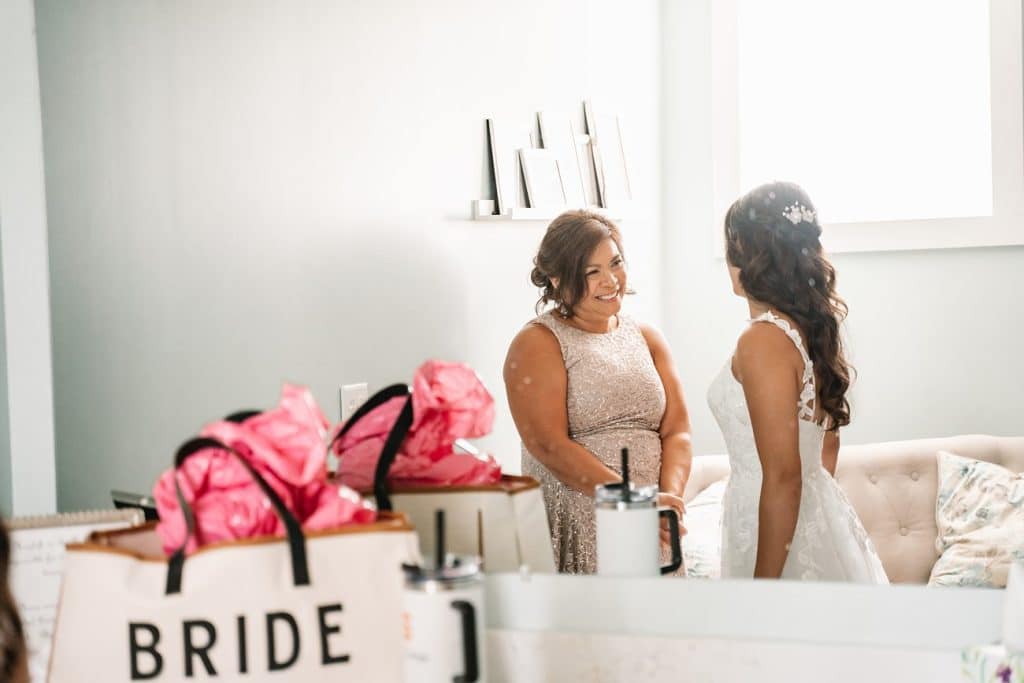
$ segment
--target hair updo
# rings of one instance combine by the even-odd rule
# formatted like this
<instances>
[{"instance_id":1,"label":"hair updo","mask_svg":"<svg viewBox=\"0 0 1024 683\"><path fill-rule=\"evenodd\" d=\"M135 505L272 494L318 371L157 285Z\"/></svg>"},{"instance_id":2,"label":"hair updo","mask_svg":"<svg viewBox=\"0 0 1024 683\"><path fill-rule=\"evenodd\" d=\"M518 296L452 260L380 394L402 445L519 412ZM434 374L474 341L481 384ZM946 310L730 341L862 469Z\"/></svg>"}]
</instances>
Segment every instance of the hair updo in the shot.
<instances>
[{"instance_id":1,"label":"hair updo","mask_svg":"<svg viewBox=\"0 0 1024 683\"><path fill-rule=\"evenodd\" d=\"M604 239L612 239L619 251L624 256L620 231L613 221L601 214L584 210L575 210L562 213L548 227L533 261L534 265L530 277L532 284L542 291L535 308L538 315L551 304L555 305L562 316L568 318L574 314L575 306L585 297L587 290L586 270L590 256ZM552 280L557 280L558 286L553 285Z\"/></svg>"}]
</instances>

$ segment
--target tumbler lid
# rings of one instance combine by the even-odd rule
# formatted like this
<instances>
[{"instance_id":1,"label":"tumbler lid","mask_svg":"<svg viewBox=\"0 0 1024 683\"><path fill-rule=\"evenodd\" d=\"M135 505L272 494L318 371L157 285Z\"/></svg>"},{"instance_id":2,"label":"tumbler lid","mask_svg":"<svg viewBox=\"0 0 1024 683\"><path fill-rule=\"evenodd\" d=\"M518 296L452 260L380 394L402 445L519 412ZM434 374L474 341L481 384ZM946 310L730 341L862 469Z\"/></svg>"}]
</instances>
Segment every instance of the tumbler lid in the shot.
<instances>
[{"instance_id":1,"label":"tumbler lid","mask_svg":"<svg viewBox=\"0 0 1024 683\"><path fill-rule=\"evenodd\" d=\"M428 565L424 566L411 564L403 564L406 586L423 590L427 590L429 585L433 585L442 589L476 581L482 578L481 571L482 562L480 557L471 555L461 555L447 554L444 562L440 567Z\"/></svg>"},{"instance_id":2,"label":"tumbler lid","mask_svg":"<svg viewBox=\"0 0 1024 683\"><path fill-rule=\"evenodd\" d=\"M457 585L479 580L482 562L480 557L472 555L458 555L447 552L445 514L444 509L437 509L435 513L435 552L432 564L419 565L403 563L402 567L405 574L406 586L426 591L451 588Z\"/></svg>"},{"instance_id":3,"label":"tumbler lid","mask_svg":"<svg viewBox=\"0 0 1024 683\"><path fill-rule=\"evenodd\" d=\"M629 494L627 498L622 483L613 483L595 487L595 507L599 509L606 509L627 510L653 508L657 506L657 487L653 485L642 486L638 487L631 483L629 485Z\"/></svg>"}]
</instances>

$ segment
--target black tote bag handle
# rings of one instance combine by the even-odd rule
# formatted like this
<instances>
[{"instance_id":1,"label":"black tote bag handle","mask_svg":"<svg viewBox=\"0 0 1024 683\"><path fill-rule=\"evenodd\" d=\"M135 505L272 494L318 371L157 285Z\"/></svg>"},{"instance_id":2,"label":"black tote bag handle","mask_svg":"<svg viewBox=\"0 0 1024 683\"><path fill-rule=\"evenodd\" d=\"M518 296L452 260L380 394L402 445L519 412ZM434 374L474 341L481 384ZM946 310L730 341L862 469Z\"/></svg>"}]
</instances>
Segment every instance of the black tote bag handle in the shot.
<instances>
[{"instance_id":1,"label":"black tote bag handle","mask_svg":"<svg viewBox=\"0 0 1024 683\"><path fill-rule=\"evenodd\" d=\"M393 384L377 392L361 406L344 425L329 445L328 451L360 420L376 408L397 397L406 397L399 415L388 434L378 460L374 476L373 491L378 509L382 511L389 511L393 510L387 483L387 474L412 425L414 415L411 390L404 384Z\"/></svg>"},{"instance_id":2,"label":"black tote bag handle","mask_svg":"<svg viewBox=\"0 0 1024 683\"><path fill-rule=\"evenodd\" d=\"M176 473L188 457L199 451L212 448L228 451L240 462L270 502L277 516L285 526L291 561L294 586L301 586L310 584L305 539L300 524L278 495L246 459L234 449L216 439L200 437L191 439L180 446L175 455L175 487L177 499L186 523L186 536L182 544L172 555L169 560L165 589L167 595L180 593L185 559L185 548L195 532L195 517L192 509L185 499Z\"/></svg>"}]
</instances>

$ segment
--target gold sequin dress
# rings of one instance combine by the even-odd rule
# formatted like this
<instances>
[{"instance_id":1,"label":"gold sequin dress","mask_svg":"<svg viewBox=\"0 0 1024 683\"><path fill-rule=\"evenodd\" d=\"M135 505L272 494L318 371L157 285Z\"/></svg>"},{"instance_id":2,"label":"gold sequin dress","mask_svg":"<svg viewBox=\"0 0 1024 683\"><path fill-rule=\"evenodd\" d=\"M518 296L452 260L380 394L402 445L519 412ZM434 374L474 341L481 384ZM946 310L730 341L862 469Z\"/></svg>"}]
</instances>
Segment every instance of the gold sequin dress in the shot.
<instances>
[{"instance_id":1,"label":"gold sequin dress","mask_svg":"<svg viewBox=\"0 0 1024 683\"><path fill-rule=\"evenodd\" d=\"M621 314L616 329L607 333L591 333L572 327L551 310L531 322L549 328L559 341L567 373L567 404L569 436L596 456L613 471L620 472L620 452L623 447L630 449L630 479L638 485L659 484L661 459L661 442L659 430L666 403L664 388L653 361L650 350L637 322ZM551 533L556 563L561 573L594 573L596 566L596 543L593 499L562 484L522 446L522 472L541 482Z\"/></svg>"}]
</instances>

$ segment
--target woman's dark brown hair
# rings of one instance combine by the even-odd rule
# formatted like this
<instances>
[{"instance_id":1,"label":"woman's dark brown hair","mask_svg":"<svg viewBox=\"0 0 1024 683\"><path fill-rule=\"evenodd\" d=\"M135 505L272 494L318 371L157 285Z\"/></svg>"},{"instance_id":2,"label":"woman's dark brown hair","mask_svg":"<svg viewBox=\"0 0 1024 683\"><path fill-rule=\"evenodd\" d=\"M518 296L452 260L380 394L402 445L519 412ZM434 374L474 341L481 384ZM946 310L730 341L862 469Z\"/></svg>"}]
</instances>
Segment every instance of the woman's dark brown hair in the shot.
<instances>
[{"instance_id":1,"label":"woman's dark brown hair","mask_svg":"<svg viewBox=\"0 0 1024 683\"><path fill-rule=\"evenodd\" d=\"M22 625L18 615L16 605L8 584L11 552L10 538L3 520L0 518L0 682L6 683L25 679L24 669L26 653Z\"/></svg>"},{"instance_id":2,"label":"woman's dark brown hair","mask_svg":"<svg viewBox=\"0 0 1024 683\"><path fill-rule=\"evenodd\" d=\"M730 265L739 268L739 281L748 296L791 317L803 333L809 354L814 366L818 405L823 413L822 421L831 432L850 423L850 407L847 394L851 381L851 367L846 361L839 327L847 312L847 306L837 294L835 270L825 256L820 243L821 227L813 204L805 191L794 183L776 182L760 186L738 200L728 210L725 220L726 257Z\"/></svg>"},{"instance_id":3,"label":"woman's dark brown hair","mask_svg":"<svg viewBox=\"0 0 1024 683\"><path fill-rule=\"evenodd\" d=\"M532 283L541 290L541 296L536 305L536 311L539 315L544 308L553 303L564 318L573 317L575 307L587 292L586 270L590 256L603 240L611 238L624 258L621 234L615 223L605 216L587 210L575 210L562 213L548 227L536 255L530 278ZM559 281L556 288L552 283L552 279Z\"/></svg>"}]
</instances>

